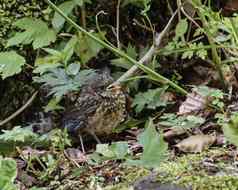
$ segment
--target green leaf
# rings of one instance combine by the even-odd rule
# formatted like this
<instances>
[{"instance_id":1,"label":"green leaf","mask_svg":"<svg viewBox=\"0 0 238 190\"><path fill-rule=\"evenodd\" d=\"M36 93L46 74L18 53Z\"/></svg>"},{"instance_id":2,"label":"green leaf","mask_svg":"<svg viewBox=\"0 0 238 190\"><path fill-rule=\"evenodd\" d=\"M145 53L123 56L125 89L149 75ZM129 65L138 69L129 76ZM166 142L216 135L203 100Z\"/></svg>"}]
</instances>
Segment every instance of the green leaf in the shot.
<instances>
[{"instance_id":1,"label":"green leaf","mask_svg":"<svg viewBox=\"0 0 238 190\"><path fill-rule=\"evenodd\" d=\"M74 52L76 44L78 43L78 40L76 36L73 36L67 43L62 51L60 51L53 49L47 48L43 48L43 50L50 54L50 55L36 59L35 64L36 67L34 71L32 72L42 74L47 71L48 68L54 68L58 67L62 62L63 65L67 65L68 62L71 58Z\"/></svg>"},{"instance_id":2,"label":"green leaf","mask_svg":"<svg viewBox=\"0 0 238 190\"><path fill-rule=\"evenodd\" d=\"M52 98L49 102L44 108L44 110L46 113L50 111L59 110L64 110L64 107L59 105L59 103L61 99L62 98Z\"/></svg>"},{"instance_id":3,"label":"green leaf","mask_svg":"<svg viewBox=\"0 0 238 190\"><path fill-rule=\"evenodd\" d=\"M146 14L147 11L149 11L151 2L151 0L123 0L122 4L121 6L123 7L129 4L135 5L135 6L143 8L142 12L140 13L145 14Z\"/></svg>"},{"instance_id":4,"label":"green leaf","mask_svg":"<svg viewBox=\"0 0 238 190\"><path fill-rule=\"evenodd\" d=\"M75 52L80 58L82 63L85 64L92 58L96 56L103 47L98 43L94 40L85 35L84 36L81 32L78 37L78 44L76 45ZM101 36L97 33L94 33L93 35L99 38Z\"/></svg>"},{"instance_id":5,"label":"green leaf","mask_svg":"<svg viewBox=\"0 0 238 190\"><path fill-rule=\"evenodd\" d=\"M54 68L49 70L45 73L39 77L34 77L33 80L38 83L43 83L43 85L49 87L50 91L49 95L53 95L57 98L59 98L71 91L78 91L82 85L86 83L94 76L95 72L92 70L83 70L79 72L75 75L69 75L67 72L67 68Z\"/></svg>"},{"instance_id":6,"label":"green leaf","mask_svg":"<svg viewBox=\"0 0 238 190\"><path fill-rule=\"evenodd\" d=\"M117 159L125 159L125 158L129 151L128 143L123 141L119 142L112 143L112 145L110 147L111 150L114 154Z\"/></svg>"},{"instance_id":7,"label":"green leaf","mask_svg":"<svg viewBox=\"0 0 238 190\"><path fill-rule=\"evenodd\" d=\"M0 135L0 141L7 142L16 142L21 143L29 141L31 141L38 138L38 135L36 133L32 132L32 130L28 128L21 128L20 126L16 126L11 130L2 130L3 134Z\"/></svg>"},{"instance_id":8,"label":"green leaf","mask_svg":"<svg viewBox=\"0 0 238 190\"><path fill-rule=\"evenodd\" d=\"M81 6L86 3L91 4L92 3L91 0L73 0L77 5Z\"/></svg>"},{"instance_id":9,"label":"green leaf","mask_svg":"<svg viewBox=\"0 0 238 190\"><path fill-rule=\"evenodd\" d=\"M133 101L133 102L132 106L135 107L135 111L138 113L142 111L144 108L153 109L157 108L158 107L162 107L167 105L167 103L165 101L161 100L161 97L165 92L168 87L167 86L163 88L151 89L146 92L142 93L138 93L135 97Z\"/></svg>"},{"instance_id":10,"label":"green leaf","mask_svg":"<svg viewBox=\"0 0 238 190\"><path fill-rule=\"evenodd\" d=\"M82 6L86 3L91 3L91 0L70 0L65 2L64 2L58 6L60 10L62 10L63 11L66 16L67 14L67 16L71 14L74 8L78 5L78 6ZM63 26L65 23L65 18L64 18L56 12L55 12L52 22L53 27L57 30L60 30Z\"/></svg>"},{"instance_id":11,"label":"green leaf","mask_svg":"<svg viewBox=\"0 0 238 190\"><path fill-rule=\"evenodd\" d=\"M128 143L123 141L118 141L120 142L115 142L110 145L106 144L97 144L96 149L96 151L90 156L91 160L91 162L101 163L103 161L108 160L112 160L125 159L129 152L129 150Z\"/></svg>"},{"instance_id":12,"label":"green leaf","mask_svg":"<svg viewBox=\"0 0 238 190\"><path fill-rule=\"evenodd\" d=\"M97 144L96 149L96 153L98 153L105 157L110 158L114 158L114 155L113 150L112 152L109 148L109 145L107 144Z\"/></svg>"},{"instance_id":13,"label":"green leaf","mask_svg":"<svg viewBox=\"0 0 238 190\"><path fill-rule=\"evenodd\" d=\"M112 65L113 65L127 69L128 69L132 66L130 62L124 58L119 58L111 60ZM134 47L130 44L129 44L126 50L126 54L134 59L138 58L137 57L137 53L135 47Z\"/></svg>"},{"instance_id":14,"label":"green leaf","mask_svg":"<svg viewBox=\"0 0 238 190\"><path fill-rule=\"evenodd\" d=\"M17 175L17 165L15 161L13 159L7 158L3 159L0 155L0 189L9 190L17 190L16 186L14 185L14 181Z\"/></svg>"},{"instance_id":15,"label":"green leaf","mask_svg":"<svg viewBox=\"0 0 238 190\"><path fill-rule=\"evenodd\" d=\"M0 55L0 74L3 80L4 79L8 77L18 73L21 72L22 68L22 67L25 63L25 59L21 56L19 55L15 52L13 51L9 51L11 52L1 52Z\"/></svg>"},{"instance_id":16,"label":"green leaf","mask_svg":"<svg viewBox=\"0 0 238 190\"><path fill-rule=\"evenodd\" d=\"M185 129L189 129L194 128L199 126L205 122L205 119L200 117L191 115L185 116L178 116L175 114L164 114L164 115L160 117L160 119L159 124L166 127L180 128Z\"/></svg>"},{"instance_id":17,"label":"green leaf","mask_svg":"<svg viewBox=\"0 0 238 190\"><path fill-rule=\"evenodd\" d=\"M181 19L177 25L176 28L175 32L176 34L176 38L181 37L185 36L184 35L187 31L188 27L188 23L186 19Z\"/></svg>"},{"instance_id":18,"label":"green leaf","mask_svg":"<svg viewBox=\"0 0 238 190\"><path fill-rule=\"evenodd\" d=\"M25 31L21 32L17 32L14 37L10 38L7 43L7 47L13 46L21 44L28 44L32 43L34 49L37 49L46 46L50 45L51 42L55 42L56 38L56 34L54 30L48 28L47 24L41 20L40 19L30 18L22 18L14 23L15 26Z\"/></svg>"},{"instance_id":19,"label":"green leaf","mask_svg":"<svg viewBox=\"0 0 238 190\"><path fill-rule=\"evenodd\" d=\"M67 74L70 75L77 75L79 72L80 68L80 64L74 63L73 63L69 65L68 66L66 69Z\"/></svg>"},{"instance_id":20,"label":"green leaf","mask_svg":"<svg viewBox=\"0 0 238 190\"><path fill-rule=\"evenodd\" d=\"M224 134L227 140L233 144L237 147L238 147L238 116L237 114L233 116L232 117L229 123L226 124L222 126Z\"/></svg>"},{"instance_id":21,"label":"green leaf","mask_svg":"<svg viewBox=\"0 0 238 190\"><path fill-rule=\"evenodd\" d=\"M67 15L71 14L72 11L77 4L77 3L81 3L78 1L70 0L72 1L67 1L63 3L58 6L59 8L60 9ZM56 12L55 12L52 22L53 27L58 30L62 28L65 22L65 19L60 15Z\"/></svg>"},{"instance_id":22,"label":"green leaf","mask_svg":"<svg viewBox=\"0 0 238 190\"><path fill-rule=\"evenodd\" d=\"M152 120L150 119L148 123L147 121L147 126L145 130L138 138L139 143L143 146L143 152L139 160L133 160L127 159L127 164L140 166L148 168L152 168L157 167L159 166L161 162L167 158L167 154L168 146L163 139L163 136L158 134L155 128Z\"/></svg>"}]
</instances>

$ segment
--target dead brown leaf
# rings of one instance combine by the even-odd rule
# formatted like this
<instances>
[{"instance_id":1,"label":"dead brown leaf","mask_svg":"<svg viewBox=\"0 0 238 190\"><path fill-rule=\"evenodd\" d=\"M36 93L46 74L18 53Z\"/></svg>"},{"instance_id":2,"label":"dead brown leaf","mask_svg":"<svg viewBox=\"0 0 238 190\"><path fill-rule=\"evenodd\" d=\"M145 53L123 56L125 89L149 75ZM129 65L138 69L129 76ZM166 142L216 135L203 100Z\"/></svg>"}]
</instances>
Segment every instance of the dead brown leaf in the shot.
<instances>
[{"instance_id":1,"label":"dead brown leaf","mask_svg":"<svg viewBox=\"0 0 238 190\"><path fill-rule=\"evenodd\" d=\"M22 156L27 159L29 159L31 157L40 157L44 155L46 155L47 151L42 150L32 149L32 148L28 146L29 147L25 147L21 152Z\"/></svg>"},{"instance_id":2,"label":"dead brown leaf","mask_svg":"<svg viewBox=\"0 0 238 190\"><path fill-rule=\"evenodd\" d=\"M183 134L187 132L186 131L184 128L180 128L176 127L177 128L170 128L163 133L163 135L166 140L170 140L172 138Z\"/></svg>"},{"instance_id":3,"label":"dead brown leaf","mask_svg":"<svg viewBox=\"0 0 238 190\"><path fill-rule=\"evenodd\" d=\"M83 163L87 161L87 156L82 152L78 149L74 148L67 148L65 151L66 156L71 160L72 160L77 163Z\"/></svg>"},{"instance_id":4,"label":"dead brown leaf","mask_svg":"<svg viewBox=\"0 0 238 190\"><path fill-rule=\"evenodd\" d=\"M197 112L204 110L207 106L207 102L208 104L207 98L199 94L195 91L192 92L188 94L186 99L181 105L179 108L179 112L176 114L181 115L185 115L193 113L199 113Z\"/></svg>"},{"instance_id":5,"label":"dead brown leaf","mask_svg":"<svg viewBox=\"0 0 238 190\"><path fill-rule=\"evenodd\" d=\"M210 146L215 143L216 139L216 137L212 135L205 135L201 134L203 135L194 135L187 138L183 140L174 146L176 147L180 150L184 152L197 153L201 152L206 149Z\"/></svg>"}]
</instances>

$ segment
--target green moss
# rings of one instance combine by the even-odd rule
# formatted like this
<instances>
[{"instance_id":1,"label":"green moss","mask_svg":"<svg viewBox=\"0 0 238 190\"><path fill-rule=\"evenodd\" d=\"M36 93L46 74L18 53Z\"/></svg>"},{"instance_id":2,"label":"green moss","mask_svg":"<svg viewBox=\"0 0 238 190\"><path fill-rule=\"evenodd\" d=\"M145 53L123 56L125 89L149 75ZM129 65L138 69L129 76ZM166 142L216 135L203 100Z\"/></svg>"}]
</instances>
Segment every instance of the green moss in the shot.
<instances>
[{"instance_id":1,"label":"green moss","mask_svg":"<svg viewBox=\"0 0 238 190\"><path fill-rule=\"evenodd\" d=\"M216 148L216 149L201 153L201 154L190 155L186 155L176 159L172 161L168 161L162 164L158 171L160 171L160 175L158 175L158 180L162 183L174 183L186 186L190 186L193 187L193 190L221 190L219 189L226 190L233 190L238 189L238 176L234 175L230 175L231 171L225 170L230 167L231 167L232 163L232 159L228 160L221 158L229 154L223 149ZM216 169L216 172L212 173L209 168L203 164L205 159L209 159L212 157L215 161L213 164ZM221 175L218 174L221 173Z\"/></svg>"},{"instance_id":2,"label":"green moss","mask_svg":"<svg viewBox=\"0 0 238 190\"><path fill-rule=\"evenodd\" d=\"M0 0L0 49L1 51L4 47L4 43L5 45L6 41L11 34L15 32L15 28L11 24L16 21L18 19L26 16L31 17L41 17L43 13L42 12L42 8L46 7L44 3L44 1L32 0Z\"/></svg>"},{"instance_id":3,"label":"green moss","mask_svg":"<svg viewBox=\"0 0 238 190\"><path fill-rule=\"evenodd\" d=\"M179 157L175 159L172 159L161 164L160 168L157 168L158 174L157 178L158 182L165 183L173 183L178 184L182 186L192 187L193 190L234 190L238 189L238 176L231 174L232 173L226 169L231 168L233 159L230 157L228 160L229 155L228 151L222 148L216 148L217 149L207 151L200 154L190 154ZM147 170L139 168L133 167L125 167L123 173L122 182L118 184L111 186L107 186L104 190L115 190L124 189L131 190L134 182L144 176L148 175L149 173ZM212 173L210 168L203 164L208 159L214 160L214 165L218 171Z\"/></svg>"}]
</instances>

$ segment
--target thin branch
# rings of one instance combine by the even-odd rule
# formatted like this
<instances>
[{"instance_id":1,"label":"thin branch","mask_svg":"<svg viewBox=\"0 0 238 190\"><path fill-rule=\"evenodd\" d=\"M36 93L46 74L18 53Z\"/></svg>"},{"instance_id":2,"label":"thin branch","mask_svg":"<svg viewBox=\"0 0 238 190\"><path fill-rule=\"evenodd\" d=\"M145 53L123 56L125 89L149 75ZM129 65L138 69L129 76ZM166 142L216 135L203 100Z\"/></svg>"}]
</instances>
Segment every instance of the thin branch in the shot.
<instances>
[{"instance_id":1,"label":"thin branch","mask_svg":"<svg viewBox=\"0 0 238 190\"><path fill-rule=\"evenodd\" d=\"M11 115L2 121L0 121L0 126L2 126L7 123L13 119L25 110L33 101L38 93L38 91L36 91L26 103L19 109Z\"/></svg>"},{"instance_id":2,"label":"thin branch","mask_svg":"<svg viewBox=\"0 0 238 190\"><path fill-rule=\"evenodd\" d=\"M149 63L149 62L154 55L157 51L162 41L163 37L167 34L170 27L178 11L175 11L174 13L167 24L163 30L160 34L156 33L155 41L154 43L149 50L138 62L141 64L145 64ZM125 80L133 75L138 70L138 66L136 65L134 65L126 72L116 81L112 85L119 84Z\"/></svg>"},{"instance_id":3,"label":"thin branch","mask_svg":"<svg viewBox=\"0 0 238 190\"><path fill-rule=\"evenodd\" d=\"M152 79L164 84L167 84L182 94L186 95L188 92L184 89L172 81L156 72L148 67L137 61L128 55L124 52L118 49L111 46L97 37L80 26L71 19L60 9L53 3L52 4L51 0L45 0L51 7L53 9L58 13L73 27L79 31L82 32L90 38L92 39L104 47L111 51L115 54L126 59L130 63L135 65L143 71L151 76ZM158 37L155 42L155 47L153 53L154 53L160 43L157 42L162 40ZM166 32L168 30L167 28Z\"/></svg>"},{"instance_id":4,"label":"thin branch","mask_svg":"<svg viewBox=\"0 0 238 190\"><path fill-rule=\"evenodd\" d=\"M117 6L116 21L116 30L117 44L117 48L120 49L121 49L120 42L120 8L121 0L118 0Z\"/></svg>"},{"instance_id":5,"label":"thin branch","mask_svg":"<svg viewBox=\"0 0 238 190\"><path fill-rule=\"evenodd\" d=\"M85 28L85 30L87 26L86 25L86 13L85 4L84 1L81 7L81 20L83 28Z\"/></svg>"}]
</instances>

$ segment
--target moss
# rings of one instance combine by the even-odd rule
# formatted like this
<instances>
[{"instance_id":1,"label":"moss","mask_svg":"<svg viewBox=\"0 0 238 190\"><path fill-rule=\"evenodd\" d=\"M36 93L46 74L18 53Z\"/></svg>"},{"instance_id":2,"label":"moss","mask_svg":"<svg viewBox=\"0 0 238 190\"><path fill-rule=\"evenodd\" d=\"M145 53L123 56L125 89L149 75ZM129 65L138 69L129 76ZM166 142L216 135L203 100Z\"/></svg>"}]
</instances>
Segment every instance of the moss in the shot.
<instances>
[{"instance_id":1,"label":"moss","mask_svg":"<svg viewBox=\"0 0 238 190\"><path fill-rule=\"evenodd\" d=\"M207 151L200 154L196 154L192 155L190 154L179 157L178 158L169 160L161 164L160 168L157 168L158 174L157 178L158 182L163 183L173 183L178 184L182 186L192 187L193 190L234 190L238 189L238 176L225 169L231 168L233 159L228 155L230 154L226 149L216 147L216 149ZM134 182L142 177L149 174L148 170L143 169L134 167L125 167L123 173L122 182L118 184L105 187L104 190L115 190L124 189L131 190ZM202 163L209 159L214 161L214 166L216 167L216 171L214 173L210 171L211 169Z\"/></svg>"},{"instance_id":2,"label":"moss","mask_svg":"<svg viewBox=\"0 0 238 190\"><path fill-rule=\"evenodd\" d=\"M26 16L31 17L35 17L37 18L42 16L42 8L45 8L45 4L44 1L32 0L0 0L0 29L1 27L0 34L0 50L2 50L6 41L11 34L14 33L15 29L12 25L12 23L16 21L18 19Z\"/></svg>"},{"instance_id":3,"label":"moss","mask_svg":"<svg viewBox=\"0 0 238 190\"><path fill-rule=\"evenodd\" d=\"M174 183L182 185L189 187L193 187L193 190L221 190L219 189L228 190L233 190L238 189L238 176L234 175L230 175L231 171L226 171L226 167L227 168L231 167L232 163L232 158L229 162L225 158L229 153L222 148L216 148L216 150L212 150L200 154L192 155L186 155L176 159L172 161L168 161L162 164L158 171L160 171L160 175L158 175L158 180L162 183ZM210 160L211 156L213 158L216 171L209 171L213 169L207 167L203 164L206 159Z\"/></svg>"}]
</instances>

